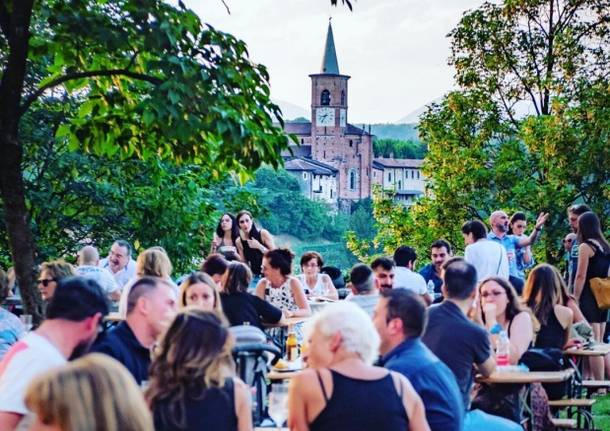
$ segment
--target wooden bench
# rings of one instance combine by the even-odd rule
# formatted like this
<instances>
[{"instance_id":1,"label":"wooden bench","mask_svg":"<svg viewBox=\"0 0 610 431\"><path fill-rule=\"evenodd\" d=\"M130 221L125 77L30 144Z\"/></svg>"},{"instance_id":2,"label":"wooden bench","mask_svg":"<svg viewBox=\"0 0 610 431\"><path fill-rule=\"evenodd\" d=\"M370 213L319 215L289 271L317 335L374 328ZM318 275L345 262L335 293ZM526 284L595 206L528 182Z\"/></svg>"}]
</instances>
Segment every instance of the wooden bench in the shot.
<instances>
[{"instance_id":1,"label":"wooden bench","mask_svg":"<svg viewBox=\"0 0 610 431\"><path fill-rule=\"evenodd\" d=\"M590 409L597 401L594 399L562 399L558 400L549 400L549 407L564 408L572 407L579 408L586 408Z\"/></svg>"},{"instance_id":2,"label":"wooden bench","mask_svg":"<svg viewBox=\"0 0 610 431\"><path fill-rule=\"evenodd\" d=\"M550 400L548 404L552 411L556 414L561 410L565 409L566 416L572 420L575 420L576 426L569 429L581 429L590 430L594 428L593 420L592 407L597 401L594 399L561 399L559 400Z\"/></svg>"},{"instance_id":3,"label":"wooden bench","mask_svg":"<svg viewBox=\"0 0 610 431\"><path fill-rule=\"evenodd\" d=\"M600 389L606 389L610 388L610 380L583 380L581 383L581 387L586 390L587 396L588 398L593 393Z\"/></svg>"},{"instance_id":4,"label":"wooden bench","mask_svg":"<svg viewBox=\"0 0 610 431\"><path fill-rule=\"evenodd\" d=\"M553 425L559 430L564 429L575 429L577 426L577 421L574 419L567 419L553 418L552 421Z\"/></svg>"}]
</instances>

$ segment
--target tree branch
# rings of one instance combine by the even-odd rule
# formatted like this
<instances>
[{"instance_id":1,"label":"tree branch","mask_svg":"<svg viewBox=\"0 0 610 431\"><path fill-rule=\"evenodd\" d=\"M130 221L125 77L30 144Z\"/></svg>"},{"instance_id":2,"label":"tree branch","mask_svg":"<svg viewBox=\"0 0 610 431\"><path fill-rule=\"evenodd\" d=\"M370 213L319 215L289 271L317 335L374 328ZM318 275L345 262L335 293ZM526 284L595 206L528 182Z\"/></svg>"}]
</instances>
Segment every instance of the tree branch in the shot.
<instances>
[{"instance_id":1,"label":"tree branch","mask_svg":"<svg viewBox=\"0 0 610 431\"><path fill-rule=\"evenodd\" d=\"M126 69L111 69L109 70L100 70L79 72L73 73L59 77L38 89L37 91L26 99L20 108L20 115L27 111L31 105L33 103L46 91L57 86L69 81L84 78L108 76L126 76L137 80L149 82L154 85L160 85L164 80L149 75L137 73Z\"/></svg>"},{"instance_id":2,"label":"tree branch","mask_svg":"<svg viewBox=\"0 0 610 431\"><path fill-rule=\"evenodd\" d=\"M0 2L0 30L5 36L10 41L10 15L5 2Z\"/></svg>"}]
</instances>

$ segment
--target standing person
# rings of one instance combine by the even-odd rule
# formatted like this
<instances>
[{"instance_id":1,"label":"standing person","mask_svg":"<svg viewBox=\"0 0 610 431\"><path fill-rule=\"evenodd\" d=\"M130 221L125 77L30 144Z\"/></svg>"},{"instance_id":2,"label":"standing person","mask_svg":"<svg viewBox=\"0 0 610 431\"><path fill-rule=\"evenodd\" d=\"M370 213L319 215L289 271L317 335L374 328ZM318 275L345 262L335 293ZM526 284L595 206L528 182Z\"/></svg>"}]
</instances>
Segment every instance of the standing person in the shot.
<instances>
[{"instance_id":1,"label":"standing person","mask_svg":"<svg viewBox=\"0 0 610 431\"><path fill-rule=\"evenodd\" d=\"M0 430L7 431L14 430L29 411L25 404L26 388L33 379L48 370L65 364L68 358L77 357L87 351L97 335L104 316L108 314L108 304L102 289L95 281L79 277L71 277L60 280L48 307L46 318L36 330L31 332L11 347L0 364Z\"/></svg>"},{"instance_id":2,"label":"standing person","mask_svg":"<svg viewBox=\"0 0 610 431\"><path fill-rule=\"evenodd\" d=\"M500 244L487 238L487 230L484 224L478 220L472 220L463 224L461 229L466 245L464 259L475 267L478 282L491 276L496 276L507 279L509 278L509 270L506 249Z\"/></svg>"},{"instance_id":3,"label":"standing person","mask_svg":"<svg viewBox=\"0 0 610 431\"><path fill-rule=\"evenodd\" d=\"M222 255L226 255L228 254L233 255L238 253L236 242L239 237L239 227L236 219L231 213L224 213L219 221L215 231L211 246L210 253L218 253Z\"/></svg>"},{"instance_id":4,"label":"standing person","mask_svg":"<svg viewBox=\"0 0 610 431\"><path fill-rule=\"evenodd\" d=\"M402 288L384 291L375 309L373 321L381 340L380 349L381 358L380 365L404 375L411 383L423 402L428 423L432 431L462 431L464 410L461 394L454 375L450 369L423 344L420 338L426 323L426 306L419 296Z\"/></svg>"},{"instance_id":5,"label":"standing person","mask_svg":"<svg viewBox=\"0 0 610 431\"><path fill-rule=\"evenodd\" d=\"M118 239L114 242L111 247L107 258L102 259L99 263L100 267L108 269L115 279L121 289L135 276L136 270L136 262L131 258L132 248L130 244L127 241Z\"/></svg>"},{"instance_id":6,"label":"standing person","mask_svg":"<svg viewBox=\"0 0 610 431\"><path fill-rule=\"evenodd\" d=\"M400 288L409 290L421 296L428 305L431 304L433 299L427 291L427 286L423 277L414 270L417 257L415 250L413 248L406 246L400 246L395 250L393 258L396 266L395 268L394 287L395 289Z\"/></svg>"},{"instance_id":7,"label":"standing person","mask_svg":"<svg viewBox=\"0 0 610 431\"><path fill-rule=\"evenodd\" d=\"M571 266L572 263L571 258L572 248L575 241L577 241L577 236L575 232L571 232L566 235L562 241L564 252L563 262L565 263L565 269L564 267L563 277L566 283L570 283L571 273L572 275Z\"/></svg>"},{"instance_id":8,"label":"standing person","mask_svg":"<svg viewBox=\"0 0 610 431\"><path fill-rule=\"evenodd\" d=\"M133 284L128 294L126 310L127 310L126 318L97 341L92 350L112 357L124 365L134 377L138 384L148 380L148 371L150 363L150 353L159 336L168 326L175 314L176 308L176 295L173 288L165 280L151 277L142 277Z\"/></svg>"},{"instance_id":9,"label":"standing person","mask_svg":"<svg viewBox=\"0 0 610 431\"><path fill-rule=\"evenodd\" d=\"M429 430L422 401L406 378L398 373L371 365L378 354L379 337L369 316L357 306L348 302L340 302L328 306L314 316L310 328L307 361L310 367L292 378L289 393L289 428L294 431L368 431L377 429L386 431Z\"/></svg>"},{"instance_id":10,"label":"standing person","mask_svg":"<svg viewBox=\"0 0 610 431\"><path fill-rule=\"evenodd\" d=\"M236 240L236 244L240 258L244 262L248 264L253 274L253 283L257 283L261 277L262 271L262 265L263 255L267 252L275 249L274 238L266 229L259 229L253 222L252 214L249 211L243 210L238 213L236 218L240 229L240 237Z\"/></svg>"},{"instance_id":11,"label":"standing person","mask_svg":"<svg viewBox=\"0 0 610 431\"><path fill-rule=\"evenodd\" d=\"M520 280L525 280L525 270L533 267L535 263L533 255L531 250L531 246L524 247L516 248L516 264ZM508 233L513 235L521 241L526 238L525 231L527 227L527 219L525 213L521 212L515 212L510 218Z\"/></svg>"},{"instance_id":12,"label":"standing person","mask_svg":"<svg viewBox=\"0 0 610 431\"><path fill-rule=\"evenodd\" d=\"M477 431L485 429L492 429L496 431L523 431L519 424L476 410L470 410L470 396L475 371L487 377L495 370L495 360L490 345L489 335L483 327L471 321L468 317L477 294L477 273L475 267L459 257L454 257L444 264L443 293L445 300L440 304L430 307L428 311L428 322L422 340L429 349L451 369L455 376L462 396L463 407L466 412L464 420L464 431Z\"/></svg>"},{"instance_id":13,"label":"standing person","mask_svg":"<svg viewBox=\"0 0 610 431\"><path fill-rule=\"evenodd\" d=\"M391 289L394 287L395 271L395 265L394 261L390 258L386 257L377 257L371 264L371 268L375 276L375 282L378 289L381 292L385 290Z\"/></svg>"},{"instance_id":14,"label":"standing person","mask_svg":"<svg viewBox=\"0 0 610 431\"><path fill-rule=\"evenodd\" d=\"M223 283L223 290L220 296L224 313L229 321L231 326L236 326L245 324L255 326L262 330L263 329L263 322L275 324L280 322L283 318L282 310L255 295L250 294L247 290L252 278L252 274L247 266L240 262L230 262Z\"/></svg>"},{"instance_id":15,"label":"standing person","mask_svg":"<svg viewBox=\"0 0 610 431\"><path fill-rule=\"evenodd\" d=\"M101 354L89 354L62 367L51 370L37 378L29 386L25 400L26 406L37 416L32 430L74 431L79 430L114 431L153 431L153 421L140 390L126 369L113 359Z\"/></svg>"},{"instance_id":16,"label":"standing person","mask_svg":"<svg viewBox=\"0 0 610 431\"><path fill-rule=\"evenodd\" d=\"M356 264L352 269L350 275L350 282L352 294L346 297L345 300L354 303L364 310L368 315L372 317L376 306L379 300L379 291L376 287L376 281L372 270L367 265L361 264Z\"/></svg>"},{"instance_id":17,"label":"standing person","mask_svg":"<svg viewBox=\"0 0 610 431\"><path fill-rule=\"evenodd\" d=\"M523 291L524 279L520 278L520 274L517 265L517 250L521 248L529 246L535 243L542 228L548 217L548 214L540 213L536 221L535 228L529 236L524 235L520 238L508 234L509 226L509 219L507 214L503 211L494 211L490 217L490 222L491 230L486 237L491 240L501 244L506 250L508 260L509 274L509 280L519 295Z\"/></svg>"},{"instance_id":18,"label":"standing person","mask_svg":"<svg viewBox=\"0 0 610 431\"><path fill-rule=\"evenodd\" d=\"M452 256L452 249L450 244L446 240L440 239L433 242L430 247L430 255L431 263L423 267L419 272L429 286L430 281L434 286L434 292L436 296L441 296L442 292L441 288L442 284L442 279L441 277L443 264Z\"/></svg>"},{"instance_id":19,"label":"standing person","mask_svg":"<svg viewBox=\"0 0 610 431\"><path fill-rule=\"evenodd\" d=\"M314 251L310 251L303 254L301 258L300 263L302 274L298 275L297 277L304 288L307 296L315 296L338 300L338 294L329 275L320 273L320 269L322 268L324 263L320 254Z\"/></svg>"},{"instance_id":20,"label":"standing person","mask_svg":"<svg viewBox=\"0 0 610 431\"><path fill-rule=\"evenodd\" d=\"M578 238L575 239L577 240L573 241L569 259L568 272L568 289L570 293L574 293L575 278L577 270L579 247ZM578 220L579 216L592 210L587 205L583 204L574 204L568 208L568 220L572 233L578 233Z\"/></svg>"},{"instance_id":21,"label":"standing person","mask_svg":"<svg viewBox=\"0 0 610 431\"><path fill-rule=\"evenodd\" d=\"M607 277L610 263L610 245L603 235L599 219L593 212L586 212L578 217L578 231L577 236L579 245L578 250L578 265L574 284L575 288L574 295L585 317L591 324L595 341L603 344L603 337L608 316L608 310L600 309L591 289L590 280L596 277ZM595 380L604 380L603 358L592 358L591 365Z\"/></svg>"},{"instance_id":22,"label":"standing person","mask_svg":"<svg viewBox=\"0 0 610 431\"><path fill-rule=\"evenodd\" d=\"M222 315L223 313L219 292L213 279L208 274L200 272L195 272L190 275L181 283L178 298L178 307L181 309L190 306L195 306L205 311L216 312Z\"/></svg>"},{"instance_id":23,"label":"standing person","mask_svg":"<svg viewBox=\"0 0 610 431\"><path fill-rule=\"evenodd\" d=\"M40 265L40 274L38 280L38 288L44 301L48 301L53 297L55 289L57 288L58 284L62 279L76 275L75 268L70 264L61 259L53 261L45 262Z\"/></svg>"},{"instance_id":24,"label":"standing person","mask_svg":"<svg viewBox=\"0 0 610 431\"><path fill-rule=\"evenodd\" d=\"M251 431L252 427L251 393L249 387L235 376L233 359L231 354L232 343L229 331L225 328L217 315L197 309L185 309L178 314L161 340L156 356L150 368L150 384L145 395L153 413L155 429L167 431L183 431L208 429L216 431Z\"/></svg>"},{"instance_id":25,"label":"standing person","mask_svg":"<svg viewBox=\"0 0 610 431\"><path fill-rule=\"evenodd\" d=\"M265 253L262 265L264 278L260 280L256 287L256 296L267 301L276 307L281 309L286 317L305 317L311 315L311 310L305 296L302 285L297 278L291 276L292 259L294 258L294 254L288 249L275 249Z\"/></svg>"},{"instance_id":26,"label":"standing person","mask_svg":"<svg viewBox=\"0 0 610 431\"><path fill-rule=\"evenodd\" d=\"M92 246L84 246L78 253L78 266L76 269L76 273L81 276L92 279L98 282L107 295L110 300L117 301L120 299L121 290L112 274L105 268L99 267L99 254L97 249Z\"/></svg>"},{"instance_id":27,"label":"standing person","mask_svg":"<svg viewBox=\"0 0 610 431\"><path fill-rule=\"evenodd\" d=\"M24 335L25 331L23 325L17 316L0 306L0 361L13 344L14 344ZM0 269L0 303L1 305L8 296L9 289L8 282L8 276L1 267Z\"/></svg>"}]
</instances>

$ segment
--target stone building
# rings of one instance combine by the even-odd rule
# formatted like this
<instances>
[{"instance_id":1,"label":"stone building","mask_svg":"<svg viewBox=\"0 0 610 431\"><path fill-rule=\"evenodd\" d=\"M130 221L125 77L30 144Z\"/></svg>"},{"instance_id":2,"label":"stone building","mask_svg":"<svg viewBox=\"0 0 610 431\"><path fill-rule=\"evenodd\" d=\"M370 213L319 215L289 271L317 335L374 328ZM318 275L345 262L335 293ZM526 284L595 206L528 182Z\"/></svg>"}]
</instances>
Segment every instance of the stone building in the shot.
<instances>
[{"instance_id":1,"label":"stone building","mask_svg":"<svg viewBox=\"0 0 610 431\"><path fill-rule=\"evenodd\" d=\"M426 180L421 170L423 160L413 159L375 158L372 167L373 176L372 180L373 184L380 185L385 190L390 190L395 192L395 200L410 206L417 198L425 193Z\"/></svg>"}]
</instances>

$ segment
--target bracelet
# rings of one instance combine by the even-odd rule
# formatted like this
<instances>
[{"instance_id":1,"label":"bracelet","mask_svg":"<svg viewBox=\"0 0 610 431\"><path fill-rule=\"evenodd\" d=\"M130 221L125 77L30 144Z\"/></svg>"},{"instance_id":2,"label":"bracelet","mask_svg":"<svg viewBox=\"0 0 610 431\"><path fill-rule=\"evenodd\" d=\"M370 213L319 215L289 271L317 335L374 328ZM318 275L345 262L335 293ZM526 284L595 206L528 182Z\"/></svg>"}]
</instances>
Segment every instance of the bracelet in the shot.
<instances>
[{"instance_id":1,"label":"bracelet","mask_svg":"<svg viewBox=\"0 0 610 431\"><path fill-rule=\"evenodd\" d=\"M541 227L537 227L534 229L538 232L542 231L542 228Z\"/></svg>"},{"instance_id":2,"label":"bracelet","mask_svg":"<svg viewBox=\"0 0 610 431\"><path fill-rule=\"evenodd\" d=\"M498 323L496 323L491 329L490 327L489 333L492 334L498 334L503 330L502 326Z\"/></svg>"}]
</instances>

